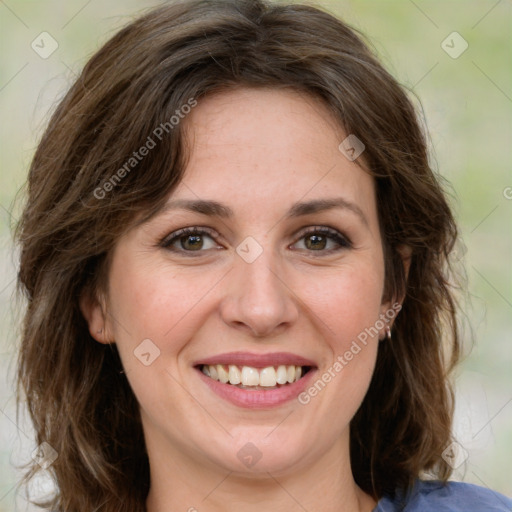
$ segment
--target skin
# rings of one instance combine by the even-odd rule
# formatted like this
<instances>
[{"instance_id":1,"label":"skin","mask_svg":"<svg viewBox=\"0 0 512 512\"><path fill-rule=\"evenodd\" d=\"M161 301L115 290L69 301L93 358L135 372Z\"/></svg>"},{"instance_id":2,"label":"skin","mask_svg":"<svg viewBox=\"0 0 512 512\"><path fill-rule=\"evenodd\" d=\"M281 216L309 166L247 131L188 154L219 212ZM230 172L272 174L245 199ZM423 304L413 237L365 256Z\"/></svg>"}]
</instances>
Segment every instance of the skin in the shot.
<instances>
[{"instance_id":1,"label":"skin","mask_svg":"<svg viewBox=\"0 0 512 512\"><path fill-rule=\"evenodd\" d=\"M207 97L183 120L192 148L185 176L169 199L210 199L227 205L235 212L231 220L183 210L169 210L130 230L118 242L112 255L107 294L93 304L81 304L92 335L101 343L116 342L128 380L139 402L151 469L151 488L147 502L147 511L190 510L217 512L273 510L277 512L299 509L335 512L371 511L377 503L357 486L351 473L349 457L349 425L367 391L374 368L379 340L385 337L384 328L305 406L294 400L276 408L254 410L233 405L213 393L199 377L192 364L200 358L233 351L259 353L290 352L316 361L319 376L350 348L352 341L393 305L383 301L384 265L373 179L355 162L349 161L337 148L346 135L325 107L314 98L288 90L240 89ZM341 197L359 208L365 220L346 207L326 210L291 219L284 216L294 202ZM175 252L161 246L160 241L179 229L193 226L210 228L215 235L203 235L201 248L185 250L187 235L174 242ZM329 226L350 240L351 246L341 246L333 239L315 246L304 231L315 226ZM161 354L147 367L133 355L142 340L150 338ZM250 235L264 251L250 264L236 253L237 246ZM262 456L252 468L244 467L236 453L248 442L255 444Z\"/></svg>"}]
</instances>

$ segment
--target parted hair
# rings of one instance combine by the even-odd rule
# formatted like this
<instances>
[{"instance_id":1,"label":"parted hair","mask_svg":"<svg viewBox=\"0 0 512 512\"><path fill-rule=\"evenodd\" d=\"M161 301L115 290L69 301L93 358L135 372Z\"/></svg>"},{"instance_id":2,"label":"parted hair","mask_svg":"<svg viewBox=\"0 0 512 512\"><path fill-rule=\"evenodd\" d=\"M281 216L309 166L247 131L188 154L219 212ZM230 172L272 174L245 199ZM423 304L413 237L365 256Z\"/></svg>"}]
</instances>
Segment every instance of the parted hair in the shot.
<instances>
[{"instance_id":1,"label":"parted hair","mask_svg":"<svg viewBox=\"0 0 512 512\"><path fill-rule=\"evenodd\" d=\"M97 343L91 336L79 305L80 297L97 297L106 287L111 250L126 230L160 209L181 180L189 154L182 124L168 121L183 112L183 106L220 91L243 87L288 88L322 100L346 134L354 134L365 144L364 167L374 178L385 262L385 297L404 300L393 327L392 340L380 342L374 374L368 391L350 426L351 465L356 484L376 499L399 488L407 489L417 477L426 473L445 481L451 473L441 454L450 442L454 400L449 375L460 356L457 306L449 260L458 233L441 177L429 162L427 137L409 92L390 75L361 34L321 8L298 4L271 3L261 0L184 0L168 3L144 13L114 35L92 56L55 110L37 148L30 167L23 212L15 234L20 248L18 287L26 300L18 364L18 403L28 409L39 444L47 442L59 455L48 469L56 484L56 492L43 504L54 512L103 511L143 512L150 483L149 468L138 404L123 372L116 346ZM131 168L125 165L150 136L156 145ZM411 248L410 274L405 278L401 248ZM31 480L41 469L35 461L28 466L23 484Z\"/></svg>"}]
</instances>

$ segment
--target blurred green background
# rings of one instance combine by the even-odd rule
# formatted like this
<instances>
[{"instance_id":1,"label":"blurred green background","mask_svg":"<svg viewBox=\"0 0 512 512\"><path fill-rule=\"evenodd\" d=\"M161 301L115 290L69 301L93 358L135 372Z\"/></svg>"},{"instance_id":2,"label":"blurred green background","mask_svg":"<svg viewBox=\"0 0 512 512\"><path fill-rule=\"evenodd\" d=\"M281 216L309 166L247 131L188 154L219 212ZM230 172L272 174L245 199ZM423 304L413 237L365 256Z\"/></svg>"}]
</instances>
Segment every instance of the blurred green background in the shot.
<instances>
[{"instance_id":1,"label":"blurred green background","mask_svg":"<svg viewBox=\"0 0 512 512\"><path fill-rule=\"evenodd\" d=\"M469 353L472 335L476 343L457 374L457 413L454 433L468 457L455 471L453 478L492 488L512 496L512 378L512 156L512 2L505 0L474 1L466 0L436 1L389 0L369 1L323 0L311 3L328 8L368 36L386 66L400 81L420 98L431 139L433 164L452 184L451 195L464 243L458 250L467 272L469 292L464 310L472 330L465 329L466 346ZM92 0L48 1L0 0L0 103L2 118L0 138L0 353L0 511L26 510L26 504L15 486L18 474L13 466L29 459L34 446L29 425L23 418L17 418L13 390L14 358L18 336L17 320L19 313L13 300L16 255L12 245L10 230L18 214L12 207L13 200L24 182L31 157L51 111L87 60L98 47L142 10L159 3L142 0L111 0L107 2ZM48 32L59 46L48 58L41 58L30 45L43 32ZM465 40L469 47L459 56L453 59L465 46Z\"/></svg>"}]
</instances>

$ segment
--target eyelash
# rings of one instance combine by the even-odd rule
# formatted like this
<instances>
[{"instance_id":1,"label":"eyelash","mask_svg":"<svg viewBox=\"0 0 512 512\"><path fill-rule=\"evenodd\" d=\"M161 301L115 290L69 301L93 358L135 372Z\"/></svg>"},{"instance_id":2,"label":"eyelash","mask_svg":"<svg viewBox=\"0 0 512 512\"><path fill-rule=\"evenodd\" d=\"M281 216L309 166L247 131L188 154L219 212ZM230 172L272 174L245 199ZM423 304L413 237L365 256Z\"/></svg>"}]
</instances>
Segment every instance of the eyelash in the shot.
<instances>
[{"instance_id":1,"label":"eyelash","mask_svg":"<svg viewBox=\"0 0 512 512\"><path fill-rule=\"evenodd\" d=\"M184 254L188 256L195 257L199 256L206 250L189 251L181 248L179 249L172 247L172 244L184 237L194 235L198 236L207 235L214 240L215 236L214 231L208 228L188 227L179 230L169 235L161 241L160 246L168 250ZM339 247L334 249L317 251L305 249L307 251L312 253L317 252L325 254L331 254L346 249L354 247L348 237L331 228L323 226L315 226L301 233L297 241L301 240L309 235L318 234L325 235L329 238L337 243Z\"/></svg>"}]
</instances>

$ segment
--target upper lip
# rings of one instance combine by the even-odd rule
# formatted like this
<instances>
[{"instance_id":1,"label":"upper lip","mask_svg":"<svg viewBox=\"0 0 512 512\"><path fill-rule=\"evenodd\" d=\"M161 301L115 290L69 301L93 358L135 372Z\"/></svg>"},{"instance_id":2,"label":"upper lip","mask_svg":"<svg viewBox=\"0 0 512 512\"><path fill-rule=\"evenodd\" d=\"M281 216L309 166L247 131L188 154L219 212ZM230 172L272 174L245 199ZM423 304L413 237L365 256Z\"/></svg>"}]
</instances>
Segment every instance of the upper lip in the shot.
<instances>
[{"instance_id":1,"label":"upper lip","mask_svg":"<svg viewBox=\"0 0 512 512\"><path fill-rule=\"evenodd\" d=\"M216 364L243 366L248 366L256 368L263 368L271 366L289 365L302 366L307 366L316 367L315 363L307 358L291 353L283 352L279 352L262 354L258 354L246 352L231 352L229 353L219 354L196 361L193 366L206 365L218 365Z\"/></svg>"}]
</instances>

